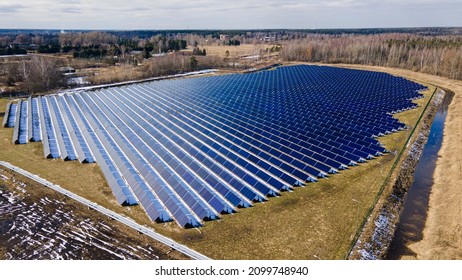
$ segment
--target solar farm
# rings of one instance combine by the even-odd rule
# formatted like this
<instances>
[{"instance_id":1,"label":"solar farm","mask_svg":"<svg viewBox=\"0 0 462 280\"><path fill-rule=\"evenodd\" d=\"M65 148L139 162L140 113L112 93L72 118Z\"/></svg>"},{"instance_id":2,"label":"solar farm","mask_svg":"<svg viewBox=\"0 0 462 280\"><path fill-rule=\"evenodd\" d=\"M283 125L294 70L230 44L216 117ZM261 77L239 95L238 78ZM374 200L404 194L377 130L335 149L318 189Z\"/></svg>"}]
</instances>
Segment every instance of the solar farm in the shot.
<instances>
[{"instance_id":1,"label":"solar farm","mask_svg":"<svg viewBox=\"0 0 462 280\"><path fill-rule=\"evenodd\" d=\"M422 97L423 86L405 79L382 73L318 66L299 65L252 73L166 80L109 88L30 98L8 104L4 121L5 126L14 128L12 143L42 142L45 158L98 164L119 204L127 206L140 205L152 221L159 222L175 221L182 227L199 227L204 225L204 221L215 220L276 196L330 176L388 152L377 138L406 128L391 114L415 108L414 100Z\"/></svg>"}]
</instances>

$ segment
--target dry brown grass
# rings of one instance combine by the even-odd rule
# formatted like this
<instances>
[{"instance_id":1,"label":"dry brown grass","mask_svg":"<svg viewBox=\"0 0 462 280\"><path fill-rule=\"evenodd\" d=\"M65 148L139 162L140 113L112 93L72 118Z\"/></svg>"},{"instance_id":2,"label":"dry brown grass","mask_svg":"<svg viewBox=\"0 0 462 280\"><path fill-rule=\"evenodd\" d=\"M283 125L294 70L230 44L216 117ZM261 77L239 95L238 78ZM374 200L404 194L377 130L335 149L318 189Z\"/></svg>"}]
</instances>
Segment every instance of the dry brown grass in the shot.
<instances>
[{"instance_id":1,"label":"dry brown grass","mask_svg":"<svg viewBox=\"0 0 462 280\"><path fill-rule=\"evenodd\" d=\"M119 66L111 66L94 69L89 69L79 72L82 74L88 76L88 80L91 84L95 85L100 84L107 84L119 82L135 80L143 78L145 75L141 70L141 68L130 65L121 65Z\"/></svg>"},{"instance_id":2,"label":"dry brown grass","mask_svg":"<svg viewBox=\"0 0 462 280\"><path fill-rule=\"evenodd\" d=\"M240 209L237 214L223 216L221 220L206 223L204 227L198 230L193 229L187 230L180 228L175 223L161 224L151 223L139 207L123 208L117 205L97 166L43 159L41 144L32 144L14 147L11 143L12 129L0 128L0 158L41 176L104 206L133 218L143 224L148 224L158 231L175 239L215 259L342 259L346 257L353 239L367 211L373 202L388 172L395 160L393 153L373 160L302 188L298 188L293 192L287 192L264 203L260 203L249 209ZM403 147L409 135L409 130L382 137L379 140L392 150ZM423 109L423 105L417 109L400 114L400 119L410 125L414 125ZM4 109L7 100L1 100L0 111ZM418 101L423 103L428 101L428 92L426 98Z\"/></svg>"},{"instance_id":3,"label":"dry brown grass","mask_svg":"<svg viewBox=\"0 0 462 280\"><path fill-rule=\"evenodd\" d=\"M227 49L229 52L229 58L237 58L246 56L259 55L261 50L264 51L268 48L270 48L274 45L266 44L260 44L256 45L252 44L244 44L237 46L199 46L200 49L205 48L208 56L217 56L221 58L225 58L225 54Z\"/></svg>"}]
</instances>

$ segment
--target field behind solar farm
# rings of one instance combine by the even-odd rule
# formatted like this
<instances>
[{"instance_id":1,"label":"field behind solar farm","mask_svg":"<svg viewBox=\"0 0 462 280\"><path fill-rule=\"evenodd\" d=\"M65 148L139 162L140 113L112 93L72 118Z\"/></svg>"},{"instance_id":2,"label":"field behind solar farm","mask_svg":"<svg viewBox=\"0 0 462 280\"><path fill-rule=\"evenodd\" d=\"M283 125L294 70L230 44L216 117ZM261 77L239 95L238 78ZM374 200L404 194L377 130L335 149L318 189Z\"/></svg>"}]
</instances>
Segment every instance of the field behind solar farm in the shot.
<instances>
[{"instance_id":1,"label":"field behind solar farm","mask_svg":"<svg viewBox=\"0 0 462 280\"><path fill-rule=\"evenodd\" d=\"M153 224L139 207L121 208L113 197L97 165L85 165L74 162L63 163L59 160L43 160L42 143L15 146L11 145L12 129L1 128L0 133L1 140L0 157L5 160L37 174L76 193L92 200L102 205L131 217L141 223L150 225L160 232L188 245L213 258L220 259L329 259L344 258L358 229L362 223L364 216L373 203L386 177L396 158L395 154L391 153L331 177L295 190L293 193L284 192L281 197L271 198L268 202L255 204L251 209L241 209L234 216L225 214L221 220L207 223L198 230L184 230L173 223L163 224ZM390 150L398 151L403 147L409 137L410 129L383 137L379 140ZM410 126L414 126L425 106L419 108L399 114L399 119ZM431 87L423 99L416 101L421 105L425 105L432 91ZM2 99L0 105L3 112L7 101Z\"/></svg>"}]
</instances>

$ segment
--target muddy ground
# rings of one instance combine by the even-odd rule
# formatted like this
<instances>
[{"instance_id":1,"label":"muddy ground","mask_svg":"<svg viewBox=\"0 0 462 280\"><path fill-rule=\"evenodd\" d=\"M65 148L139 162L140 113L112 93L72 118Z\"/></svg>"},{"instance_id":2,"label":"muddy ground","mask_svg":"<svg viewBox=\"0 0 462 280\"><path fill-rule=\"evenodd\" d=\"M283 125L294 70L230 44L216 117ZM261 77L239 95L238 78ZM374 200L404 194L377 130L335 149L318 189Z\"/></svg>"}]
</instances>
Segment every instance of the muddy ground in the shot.
<instances>
[{"instance_id":1,"label":"muddy ground","mask_svg":"<svg viewBox=\"0 0 462 280\"><path fill-rule=\"evenodd\" d=\"M164 259L186 259L185 256L124 225L112 220L107 217L38 184L4 170L0 170L0 259L28 260L43 259L101 259L105 260L122 259L147 259L151 260Z\"/></svg>"}]
</instances>

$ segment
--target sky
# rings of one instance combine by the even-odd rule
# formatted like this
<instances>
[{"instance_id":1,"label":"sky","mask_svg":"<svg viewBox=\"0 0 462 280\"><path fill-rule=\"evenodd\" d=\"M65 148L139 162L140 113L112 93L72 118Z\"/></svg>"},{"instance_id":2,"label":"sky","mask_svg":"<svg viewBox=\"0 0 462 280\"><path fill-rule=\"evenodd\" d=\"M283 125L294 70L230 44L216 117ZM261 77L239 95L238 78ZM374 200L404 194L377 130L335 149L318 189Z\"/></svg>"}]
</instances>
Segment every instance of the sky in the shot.
<instances>
[{"instance_id":1,"label":"sky","mask_svg":"<svg viewBox=\"0 0 462 280\"><path fill-rule=\"evenodd\" d=\"M89 29L93 30L178 29L261 29L282 28L286 29L337 28L415 27L462 27L462 0L296 0L280 1L268 0L228 0L224 1L212 0L107 0L92 1L88 0L0 0L0 28L25 29Z\"/></svg>"}]
</instances>

